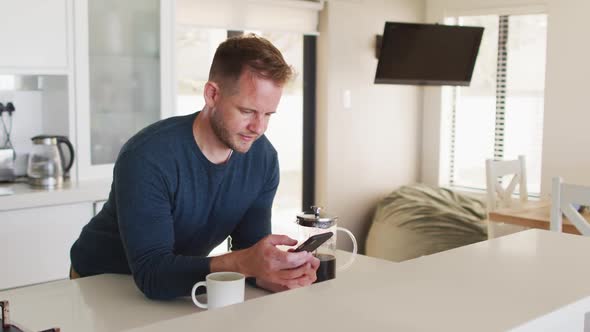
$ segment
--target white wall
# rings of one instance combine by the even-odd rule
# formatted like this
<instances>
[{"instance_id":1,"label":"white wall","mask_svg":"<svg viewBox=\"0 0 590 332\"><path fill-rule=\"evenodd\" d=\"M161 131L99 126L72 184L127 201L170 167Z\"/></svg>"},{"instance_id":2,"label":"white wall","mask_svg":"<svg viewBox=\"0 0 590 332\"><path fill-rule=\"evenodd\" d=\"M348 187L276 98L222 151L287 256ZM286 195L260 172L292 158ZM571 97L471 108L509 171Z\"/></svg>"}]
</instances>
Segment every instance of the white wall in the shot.
<instances>
[{"instance_id":1,"label":"white wall","mask_svg":"<svg viewBox=\"0 0 590 332\"><path fill-rule=\"evenodd\" d=\"M464 15L486 13L516 13L528 10L536 11L543 10L548 14L548 28L544 128L544 138L542 152L542 195L550 193L551 177L557 175L563 176L567 182L590 184L590 153L585 152L590 144L590 133L587 128L590 123L590 111L586 109L588 90L587 78L590 74L590 44L586 43L590 22L585 18L590 9L590 1L586 0L427 0L427 22L438 22L446 15ZM440 132L440 88L429 88L425 90L421 181L438 185L438 175Z\"/></svg>"},{"instance_id":2,"label":"white wall","mask_svg":"<svg viewBox=\"0 0 590 332\"><path fill-rule=\"evenodd\" d=\"M4 90L6 91L0 91L0 102L6 105L7 102L13 102L16 110L13 114L11 140L17 153L28 153L32 148L31 137L42 134L42 93L39 91ZM0 146L5 142L5 132L0 129ZM7 113L4 113L3 116L6 126L9 127L9 117Z\"/></svg>"},{"instance_id":3,"label":"white wall","mask_svg":"<svg viewBox=\"0 0 590 332\"><path fill-rule=\"evenodd\" d=\"M590 74L590 46L588 34L590 30L590 21L587 16L590 11L590 0L550 0L548 6L548 44L546 78L546 88L543 153L542 182L542 191L546 193L550 192L552 177L558 175L564 177L565 182L590 185L590 104L588 100L590 88L588 81Z\"/></svg>"},{"instance_id":4,"label":"white wall","mask_svg":"<svg viewBox=\"0 0 590 332\"><path fill-rule=\"evenodd\" d=\"M423 0L329 0L320 17L320 34L318 38L318 96L316 174L316 199L328 212L339 216L339 225L349 228L356 236L362 249L376 203L385 195L403 185L414 183L418 180L420 159L421 133L422 88L410 86L378 85L373 84L377 61L375 54L375 36L383 33L384 24L386 20L416 22L422 22L425 10ZM349 89L351 98L351 109L343 108L343 92ZM339 243L341 247L350 249L350 245L342 235Z\"/></svg>"},{"instance_id":5,"label":"white wall","mask_svg":"<svg viewBox=\"0 0 590 332\"><path fill-rule=\"evenodd\" d=\"M25 175L28 154L32 148L31 138L36 135L45 134L68 135L67 80L65 76L11 76L15 78L18 86L0 90L0 103L12 102L16 109L13 115L11 135L11 141L17 154L16 167L17 175ZM0 147L4 144L6 132L0 128ZM9 130L10 122L8 114L4 112L3 118ZM42 87L38 87L38 81L40 77L44 83Z\"/></svg>"}]
</instances>

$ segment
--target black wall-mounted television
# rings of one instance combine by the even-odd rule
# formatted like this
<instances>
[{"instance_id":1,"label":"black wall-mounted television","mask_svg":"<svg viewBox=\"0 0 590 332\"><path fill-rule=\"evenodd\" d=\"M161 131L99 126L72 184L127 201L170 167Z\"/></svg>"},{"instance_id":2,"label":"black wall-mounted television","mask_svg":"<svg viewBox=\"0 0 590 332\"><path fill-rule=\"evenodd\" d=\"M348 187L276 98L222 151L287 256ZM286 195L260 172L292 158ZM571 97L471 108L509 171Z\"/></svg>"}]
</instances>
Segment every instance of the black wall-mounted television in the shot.
<instances>
[{"instance_id":1,"label":"black wall-mounted television","mask_svg":"<svg viewBox=\"0 0 590 332\"><path fill-rule=\"evenodd\" d=\"M390 22L386 22L382 39L375 79L376 84L440 85L455 85L468 86L471 80L484 28L480 27L454 26L434 24L425 24Z\"/></svg>"}]
</instances>

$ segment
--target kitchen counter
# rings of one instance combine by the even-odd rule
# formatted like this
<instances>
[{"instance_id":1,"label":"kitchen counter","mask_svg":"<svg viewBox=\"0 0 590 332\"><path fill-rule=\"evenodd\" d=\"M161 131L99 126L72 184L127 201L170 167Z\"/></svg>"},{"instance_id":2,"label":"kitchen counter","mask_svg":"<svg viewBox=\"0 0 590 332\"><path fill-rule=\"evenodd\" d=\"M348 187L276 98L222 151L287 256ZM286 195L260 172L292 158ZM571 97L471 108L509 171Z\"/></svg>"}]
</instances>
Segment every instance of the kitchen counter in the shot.
<instances>
[{"instance_id":1,"label":"kitchen counter","mask_svg":"<svg viewBox=\"0 0 590 332\"><path fill-rule=\"evenodd\" d=\"M9 301L12 322L31 331L39 331L53 327L59 327L62 332L74 331L101 332L121 331L151 324L157 322L177 318L196 313L203 310L195 306L189 297L168 301L155 301L149 300L137 289L131 276L127 275L106 274L97 276L72 280L65 280L12 290L0 293L0 299ZM246 301L269 293L266 291L248 286L246 290Z\"/></svg>"},{"instance_id":2,"label":"kitchen counter","mask_svg":"<svg viewBox=\"0 0 590 332\"><path fill-rule=\"evenodd\" d=\"M0 300L9 300L12 322L31 331L39 331L53 327L60 327L62 332L112 332L138 328L159 322L197 314L207 314L206 310L196 307L190 297L179 298L171 301L156 301L147 299L136 286L130 275L106 274L73 280L63 280L9 290L0 292ZM360 256L351 269L357 273L365 270L369 273L374 270L377 259ZM259 297L276 296L266 291L246 284L245 297L246 304ZM337 259L344 262L349 259L350 253L338 250ZM238 310L244 303L210 311L229 310ZM345 279L355 276L343 271L340 278ZM200 295L199 300L206 302L206 295Z\"/></svg>"},{"instance_id":3,"label":"kitchen counter","mask_svg":"<svg viewBox=\"0 0 590 332\"><path fill-rule=\"evenodd\" d=\"M577 302L575 309L551 316L551 324L541 326L544 331L564 331L570 314L590 312L590 302L582 300L590 296L590 267L584 264L590 251L590 238L541 230L528 230L400 263L394 263L359 255L350 269L338 274L336 279L295 290L263 296L259 292L243 303L203 312L185 298L172 301L149 301L137 290L129 276L107 275L53 283L0 292L0 299L10 300L13 320L33 330L59 326L64 331L135 331L139 332L180 331L256 331L260 332L343 331L529 331L526 323ZM247 292L257 290L249 287Z\"/></svg>"},{"instance_id":4,"label":"kitchen counter","mask_svg":"<svg viewBox=\"0 0 590 332\"><path fill-rule=\"evenodd\" d=\"M106 200L110 191L111 178L102 180L82 181L76 183L69 181L64 182L63 188L50 190L33 188L26 183L4 183L0 184L0 190L8 190L13 192L13 194L0 196L0 212L5 211L57 205L61 205L82 202L90 202Z\"/></svg>"},{"instance_id":5,"label":"kitchen counter","mask_svg":"<svg viewBox=\"0 0 590 332\"><path fill-rule=\"evenodd\" d=\"M82 229L96 213L108 197L111 180L76 182L74 183L67 181L62 188L53 190L36 189L31 187L26 183L0 184L0 189L9 189L13 194L0 196L0 242L4 250L0 250L0 260L6 269L0 268L0 289L18 287L67 278L70 264L69 252L71 246L78 237Z\"/></svg>"}]
</instances>

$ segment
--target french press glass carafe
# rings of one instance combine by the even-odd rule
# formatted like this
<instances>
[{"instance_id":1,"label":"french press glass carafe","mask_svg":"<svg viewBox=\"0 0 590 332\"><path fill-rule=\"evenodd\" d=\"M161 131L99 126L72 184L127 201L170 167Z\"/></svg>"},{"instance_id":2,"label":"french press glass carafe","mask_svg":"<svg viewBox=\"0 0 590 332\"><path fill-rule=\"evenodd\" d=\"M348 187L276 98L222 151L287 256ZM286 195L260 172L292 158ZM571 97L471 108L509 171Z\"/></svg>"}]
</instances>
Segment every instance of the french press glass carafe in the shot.
<instances>
[{"instance_id":1,"label":"french press glass carafe","mask_svg":"<svg viewBox=\"0 0 590 332\"><path fill-rule=\"evenodd\" d=\"M355 258L357 251L357 243L355 237L348 229L336 226L338 217L329 215L322 210L322 207L316 206L311 206L312 212L299 214L297 217L297 223L299 226L299 237L302 242L311 236L332 231L334 235L320 246L313 254L320 260L320 265L317 271L317 282L328 280L336 277L336 271L343 271L351 266ZM353 245L352 255L346 263L336 268L336 249L337 231L345 232L351 238Z\"/></svg>"}]
</instances>

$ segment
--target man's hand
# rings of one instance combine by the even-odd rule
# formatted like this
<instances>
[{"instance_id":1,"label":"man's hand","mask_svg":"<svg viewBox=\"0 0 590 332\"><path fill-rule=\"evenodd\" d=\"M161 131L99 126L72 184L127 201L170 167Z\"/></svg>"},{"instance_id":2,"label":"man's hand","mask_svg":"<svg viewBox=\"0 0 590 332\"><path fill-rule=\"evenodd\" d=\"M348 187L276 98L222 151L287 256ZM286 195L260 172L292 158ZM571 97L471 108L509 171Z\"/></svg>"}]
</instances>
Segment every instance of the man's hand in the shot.
<instances>
[{"instance_id":1,"label":"man's hand","mask_svg":"<svg viewBox=\"0 0 590 332\"><path fill-rule=\"evenodd\" d=\"M298 241L283 235L268 235L250 248L238 251L225 255L212 258L211 263L211 271L236 271L244 274L249 277L256 277L258 285L272 291L295 288L309 285L316 280L316 271L319 266L319 260L308 252L285 252L275 247L278 245L294 246Z\"/></svg>"}]
</instances>

